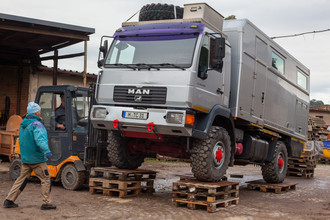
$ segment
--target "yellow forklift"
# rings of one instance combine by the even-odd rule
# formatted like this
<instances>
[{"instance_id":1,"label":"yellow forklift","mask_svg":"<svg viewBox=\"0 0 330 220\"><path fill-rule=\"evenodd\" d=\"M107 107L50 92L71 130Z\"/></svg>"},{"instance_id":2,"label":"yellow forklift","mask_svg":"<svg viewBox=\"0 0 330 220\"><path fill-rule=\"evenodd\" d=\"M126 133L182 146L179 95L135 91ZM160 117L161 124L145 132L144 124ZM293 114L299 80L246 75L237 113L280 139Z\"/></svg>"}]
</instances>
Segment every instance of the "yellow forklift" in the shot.
<instances>
[{"instance_id":1,"label":"yellow forklift","mask_svg":"<svg viewBox=\"0 0 330 220\"><path fill-rule=\"evenodd\" d=\"M102 137L95 137L93 130L89 121L89 116L90 106L93 101L92 88L75 87L70 85L62 85L60 86L41 86L38 90L36 95L35 102L39 104L41 108L41 115L42 121L47 131L49 145L52 155L47 162L51 179L56 182L61 182L64 188L70 190L76 190L81 188L86 181L91 166L100 166L101 157L107 154L101 151L107 150L103 146L103 150L99 147L87 147L97 142L100 147L107 144L102 142ZM14 181L20 174L21 163L19 155L19 145L17 140L15 147L16 155L10 166L10 176ZM64 121L60 122L65 126L59 128L57 120L57 112L60 107L63 114L65 114ZM102 165L110 165L107 159L103 159L107 164ZM106 142L105 134L103 139ZM96 142L92 143L93 138ZM30 176L34 176L33 172Z\"/></svg>"}]
</instances>

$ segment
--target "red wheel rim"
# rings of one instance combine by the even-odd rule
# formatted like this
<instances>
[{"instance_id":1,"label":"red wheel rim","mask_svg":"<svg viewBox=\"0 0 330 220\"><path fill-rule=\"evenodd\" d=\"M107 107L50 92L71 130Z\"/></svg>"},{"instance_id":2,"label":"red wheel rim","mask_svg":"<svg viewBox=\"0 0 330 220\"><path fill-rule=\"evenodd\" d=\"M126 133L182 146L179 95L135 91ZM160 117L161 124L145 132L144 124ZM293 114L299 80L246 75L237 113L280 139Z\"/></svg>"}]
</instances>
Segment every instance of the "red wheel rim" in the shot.
<instances>
[{"instance_id":1,"label":"red wheel rim","mask_svg":"<svg viewBox=\"0 0 330 220\"><path fill-rule=\"evenodd\" d=\"M219 149L218 149L216 153L216 159L219 163L222 159L223 155L223 151Z\"/></svg>"},{"instance_id":2,"label":"red wheel rim","mask_svg":"<svg viewBox=\"0 0 330 220\"><path fill-rule=\"evenodd\" d=\"M278 165L281 169L283 166L284 162L283 158L279 158L278 163Z\"/></svg>"}]
</instances>

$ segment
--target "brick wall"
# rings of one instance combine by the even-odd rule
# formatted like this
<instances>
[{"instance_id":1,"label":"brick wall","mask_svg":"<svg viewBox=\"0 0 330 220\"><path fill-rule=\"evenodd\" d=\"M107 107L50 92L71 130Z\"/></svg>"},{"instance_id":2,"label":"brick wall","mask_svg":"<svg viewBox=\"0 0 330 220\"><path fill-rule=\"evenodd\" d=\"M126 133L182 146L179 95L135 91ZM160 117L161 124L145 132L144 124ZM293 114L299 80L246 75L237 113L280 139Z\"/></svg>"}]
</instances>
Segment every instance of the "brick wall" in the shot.
<instances>
[{"instance_id":1,"label":"brick wall","mask_svg":"<svg viewBox=\"0 0 330 220\"><path fill-rule=\"evenodd\" d=\"M17 97L18 86L19 82L18 83L19 76L18 71L18 67L14 66L0 66L0 113L1 111L0 123L1 123L5 109L5 103L6 97L10 97L10 104L9 117L15 114L24 115L26 112L26 108L28 100L29 75L29 67L23 67L21 84L20 89L21 87L21 97ZM17 100L19 99L21 100L19 112L17 112Z\"/></svg>"}]
</instances>

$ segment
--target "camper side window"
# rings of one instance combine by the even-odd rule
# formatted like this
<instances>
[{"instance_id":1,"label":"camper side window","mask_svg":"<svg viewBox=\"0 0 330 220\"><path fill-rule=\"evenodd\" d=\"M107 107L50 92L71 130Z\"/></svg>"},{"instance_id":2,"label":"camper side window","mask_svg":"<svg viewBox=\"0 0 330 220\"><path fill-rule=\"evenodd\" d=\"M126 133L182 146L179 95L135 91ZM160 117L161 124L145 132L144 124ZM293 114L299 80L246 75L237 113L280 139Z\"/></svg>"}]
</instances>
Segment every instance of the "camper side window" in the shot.
<instances>
[{"instance_id":1,"label":"camper side window","mask_svg":"<svg viewBox=\"0 0 330 220\"><path fill-rule=\"evenodd\" d=\"M284 74L284 67L285 63L283 58L282 58L277 54L274 52L272 52L272 67L279 71L280 73Z\"/></svg>"},{"instance_id":2,"label":"camper side window","mask_svg":"<svg viewBox=\"0 0 330 220\"><path fill-rule=\"evenodd\" d=\"M306 90L307 88L307 78L302 72L298 71L297 72L297 84L301 87Z\"/></svg>"}]
</instances>

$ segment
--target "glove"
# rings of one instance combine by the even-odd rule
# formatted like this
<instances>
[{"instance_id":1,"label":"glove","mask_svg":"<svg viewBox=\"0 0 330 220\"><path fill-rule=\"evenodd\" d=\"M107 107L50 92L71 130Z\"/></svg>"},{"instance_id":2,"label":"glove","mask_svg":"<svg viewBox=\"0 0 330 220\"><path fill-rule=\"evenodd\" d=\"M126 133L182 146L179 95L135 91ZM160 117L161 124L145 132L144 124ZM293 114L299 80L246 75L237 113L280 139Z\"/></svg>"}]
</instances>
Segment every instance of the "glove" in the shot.
<instances>
[{"instance_id":1,"label":"glove","mask_svg":"<svg viewBox=\"0 0 330 220\"><path fill-rule=\"evenodd\" d=\"M49 158L50 156L51 158L52 154L53 153L49 152L44 155Z\"/></svg>"}]
</instances>

